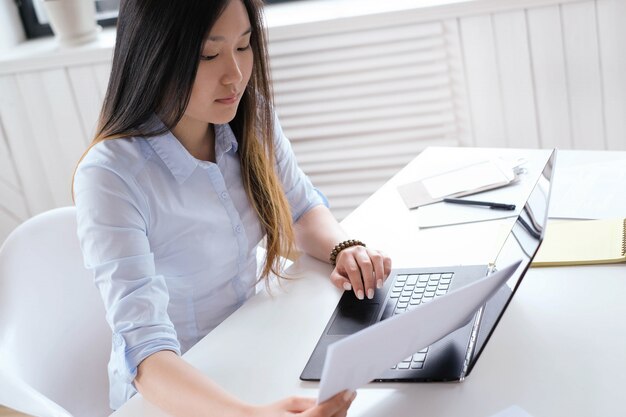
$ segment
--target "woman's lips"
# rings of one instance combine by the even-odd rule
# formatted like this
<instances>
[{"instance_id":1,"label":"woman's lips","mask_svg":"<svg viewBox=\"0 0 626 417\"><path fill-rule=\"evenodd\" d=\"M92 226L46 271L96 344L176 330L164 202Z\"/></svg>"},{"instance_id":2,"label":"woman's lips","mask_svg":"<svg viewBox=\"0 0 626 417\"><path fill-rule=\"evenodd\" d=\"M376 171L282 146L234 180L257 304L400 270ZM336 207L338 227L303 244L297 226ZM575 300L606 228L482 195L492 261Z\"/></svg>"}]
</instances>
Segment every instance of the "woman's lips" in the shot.
<instances>
[{"instance_id":1,"label":"woman's lips","mask_svg":"<svg viewBox=\"0 0 626 417\"><path fill-rule=\"evenodd\" d=\"M228 97L222 98L215 100L217 102L221 104L230 105L236 103L238 99L238 95L234 95Z\"/></svg>"}]
</instances>

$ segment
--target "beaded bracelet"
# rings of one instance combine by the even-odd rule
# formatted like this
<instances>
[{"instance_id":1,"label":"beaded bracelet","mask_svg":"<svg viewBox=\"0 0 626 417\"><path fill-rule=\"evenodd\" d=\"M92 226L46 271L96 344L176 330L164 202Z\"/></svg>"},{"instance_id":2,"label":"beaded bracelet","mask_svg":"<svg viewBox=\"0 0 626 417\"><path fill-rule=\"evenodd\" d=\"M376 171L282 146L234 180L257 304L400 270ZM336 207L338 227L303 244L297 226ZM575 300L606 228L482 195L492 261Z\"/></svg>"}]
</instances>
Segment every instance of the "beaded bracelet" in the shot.
<instances>
[{"instance_id":1,"label":"beaded bracelet","mask_svg":"<svg viewBox=\"0 0 626 417\"><path fill-rule=\"evenodd\" d=\"M336 259L339 253L343 250L349 247L356 246L361 246L366 247L365 243L364 243L359 240L350 239L342 242L336 245L332 251L330 255L330 263L334 266L336 266Z\"/></svg>"}]
</instances>

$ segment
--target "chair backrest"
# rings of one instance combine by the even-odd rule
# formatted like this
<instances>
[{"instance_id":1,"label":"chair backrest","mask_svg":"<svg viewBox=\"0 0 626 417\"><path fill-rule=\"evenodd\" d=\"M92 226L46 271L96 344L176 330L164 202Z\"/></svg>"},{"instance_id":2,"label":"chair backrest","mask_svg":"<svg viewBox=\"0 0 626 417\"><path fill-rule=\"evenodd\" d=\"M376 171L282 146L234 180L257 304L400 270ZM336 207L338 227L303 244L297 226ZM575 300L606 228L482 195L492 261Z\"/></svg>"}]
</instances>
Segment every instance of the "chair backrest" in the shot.
<instances>
[{"instance_id":1,"label":"chair backrest","mask_svg":"<svg viewBox=\"0 0 626 417\"><path fill-rule=\"evenodd\" d=\"M66 207L46 212L29 219L11 233L0 250L0 404L39 417L100 417L109 415L107 364L111 348L111 332L105 320L105 312L91 273L85 269L76 231L76 212L74 207Z\"/></svg>"}]
</instances>

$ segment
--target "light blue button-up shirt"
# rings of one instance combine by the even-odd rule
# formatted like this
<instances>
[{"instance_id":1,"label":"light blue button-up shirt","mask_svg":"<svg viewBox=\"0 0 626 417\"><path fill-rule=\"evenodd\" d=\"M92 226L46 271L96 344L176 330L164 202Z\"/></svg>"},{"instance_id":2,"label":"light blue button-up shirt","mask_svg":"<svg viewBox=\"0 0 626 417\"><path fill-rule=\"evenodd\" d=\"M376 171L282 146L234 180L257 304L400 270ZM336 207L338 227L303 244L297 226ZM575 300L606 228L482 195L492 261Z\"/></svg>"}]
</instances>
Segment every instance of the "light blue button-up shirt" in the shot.
<instances>
[{"instance_id":1,"label":"light blue button-up shirt","mask_svg":"<svg viewBox=\"0 0 626 417\"><path fill-rule=\"evenodd\" d=\"M258 218L245 193L240 172L237 141L229 125L215 125L216 164L195 159L170 132L151 138L138 137L103 141L90 150L77 169L74 185L79 237L86 267L92 270L106 309L106 318L113 331L112 352L109 364L110 405L115 410L136 393L133 383L138 364L149 355L167 349L182 354L214 328L252 296L257 278L256 248L263 236ZM290 205L294 222L312 207L326 202L298 167L290 145L276 121L276 167Z\"/></svg>"}]
</instances>

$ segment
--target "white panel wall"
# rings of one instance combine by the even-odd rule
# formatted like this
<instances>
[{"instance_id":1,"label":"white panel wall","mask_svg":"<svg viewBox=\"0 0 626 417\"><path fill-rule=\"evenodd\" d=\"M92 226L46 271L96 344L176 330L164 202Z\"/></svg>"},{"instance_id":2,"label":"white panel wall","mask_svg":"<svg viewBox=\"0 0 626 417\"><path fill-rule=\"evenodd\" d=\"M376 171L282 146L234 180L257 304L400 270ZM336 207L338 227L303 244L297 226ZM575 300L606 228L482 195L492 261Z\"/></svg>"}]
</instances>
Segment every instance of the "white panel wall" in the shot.
<instances>
[{"instance_id":1,"label":"white panel wall","mask_svg":"<svg viewBox=\"0 0 626 417\"><path fill-rule=\"evenodd\" d=\"M602 0L597 3L597 12L598 34L600 48L601 75L603 83L603 95L607 149L626 150L626 25L626 0Z\"/></svg>"},{"instance_id":2,"label":"white panel wall","mask_svg":"<svg viewBox=\"0 0 626 417\"><path fill-rule=\"evenodd\" d=\"M621 0L589 0L563 2L544 6L533 4L532 8L517 7L510 10L459 18L473 127L473 144L477 146L551 147L582 149L626 149L626 129L624 118L626 111L626 54L623 44L625 40L626 2Z\"/></svg>"},{"instance_id":3,"label":"white panel wall","mask_svg":"<svg viewBox=\"0 0 626 417\"><path fill-rule=\"evenodd\" d=\"M505 125L504 109L501 91L501 83L491 15L482 15L459 19L460 31L463 47L463 54L471 117L473 139L471 145L489 147L506 145L507 141Z\"/></svg>"},{"instance_id":4,"label":"white panel wall","mask_svg":"<svg viewBox=\"0 0 626 417\"><path fill-rule=\"evenodd\" d=\"M79 93L75 94L76 105L79 110L80 121L80 125L85 142L95 135L96 123L104 97L105 90L101 89L95 66L89 65L85 66L77 66L68 68L68 75L72 86L72 90ZM110 66L106 64L107 78Z\"/></svg>"},{"instance_id":5,"label":"white panel wall","mask_svg":"<svg viewBox=\"0 0 626 417\"><path fill-rule=\"evenodd\" d=\"M494 15L492 19L493 29L495 35L495 48L500 74L500 80L505 133L507 146L520 148L529 147L535 148L539 146L539 142L533 84L529 45L527 39L528 32L525 13L521 10Z\"/></svg>"},{"instance_id":6,"label":"white panel wall","mask_svg":"<svg viewBox=\"0 0 626 417\"><path fill-rule=\"evenodd\" d=\"M23 192L29 212L20 216L28 219L29 216L54 207L53 191L48 182L46 173L42 164L39 150L35 141L33 127L27 111L27 104L20 90L17 75L0 76L0 113L8 147L17 175L21 182Z\"/></svg>"},{"instance_id":7,"label":"white panel wall","mask_svg":"<svg viewBox=\"0 0 626 417\"><path fill-rule=\"evenodd\" d=\"M564 5L560 8L563 25L565 58L567 73L568 88L570 96L570 111L573 143L575 148L592 149L604 149L606 145L603 112L604 108L599 53L598 34L595 2L584 2Z\"/></svg>"},{"instance_id":8,"label":"white panel wall","mask_svg":"<svg viewBox=\"0 0 626 417\"><path fill-rule=\"evenodd\" d=\"M569 99L565 54L563 48L563 36L559 5L528 10L527 16L529 35L529 49L532 54L531 62L540 142L542 147L573 148L571 131Z\"/></svg>"},{"instance_id":9,"label":"white panel wall","mask_svg":"<svg viewBox=\"0 0 626 417\"><path fill-rule=\"evenodd\" d=\"M357 16L289 26L270 27L270 55L274 78L277 110L303 169L329 198L335 215L342 218L420 151L429 145L596 149L626 149L626 0L477 0L436 7ZM45 50L44 43L26 44L13 61L0 59L0 242L17 223L44 210L71 203L70 184L73 168L95 131L95 124L108 81L113 36L104 31L100 44L81 52Z\"/></svg>"},{"instance_id":10,"label":"white panel wall","mask_svg":"<svg viewBox=\"0 0 626 417\"><path fill-rule=\"evenodd\" d=\"M13 160L11 157L2 125L0 123L0 194L2 198L0 201L0 241L2 236L6 236L10 231L27 218L28 211L22 191L21 184L15 171Z\"/></svg>"}]
</instances>

